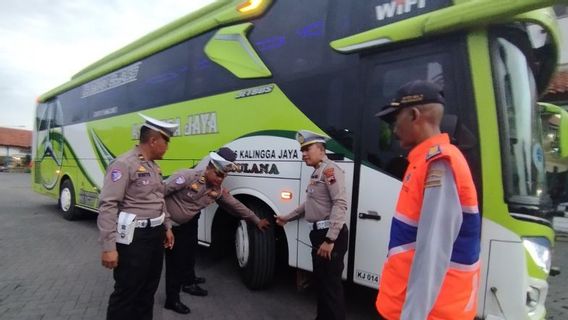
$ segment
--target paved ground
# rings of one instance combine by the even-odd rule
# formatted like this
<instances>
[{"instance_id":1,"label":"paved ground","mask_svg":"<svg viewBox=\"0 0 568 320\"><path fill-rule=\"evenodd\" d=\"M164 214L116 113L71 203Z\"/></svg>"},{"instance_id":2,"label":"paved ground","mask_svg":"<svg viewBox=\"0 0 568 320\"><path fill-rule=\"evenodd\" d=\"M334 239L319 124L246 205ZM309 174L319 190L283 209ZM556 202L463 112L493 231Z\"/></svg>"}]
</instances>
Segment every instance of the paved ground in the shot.
<instances>
[{"instance_id":1,"label":"paved ground","mask_svg":"<svg viewBox=\"0 0 568 320\"><path fill-rule=\"evenodd\" d=\"M104 319L107 302L113 286L112 273L99 265L100 252L97 242L97 229L94 217L72 222L59 217L54 200L33 193L30 189L30 174L0 173L0 320L23 319ZM163 278L157 293L153 319L313 319L315 312L315 297L313 292L297 292L295 288L295 271L285 267L277 273L278 278L270 289L262 291L249 291L241 282L237 271L230 258L212 259L205 248L200 250L198 274L207 278L206 288L210 290L210 296L203 298L182 294L182 300L191 307L192 313L185 317L162 308L164 297ZM359 287L347 288L348 319L375 319L373 305L376 292Z\"/></svg>"},{"instance_id":2,"label":"paved ground","mask_svg":"<svg viewBox=\"0 0 568 320\"><path fill-rule=\"evenodd\" d=\"M111 272L100 266L95 216L70 223L59 216L54 200L30 192L30 174L0 173L0 320L23 319L104 319L107 301L113 285ZM315 310L315 298L313 292L297 292L294 286L296 273L290 268L283 268L277 272L277 280L270 289L262 291L250 291L241 284L236 268L229 258L213 259L204 247L200 252L198 267L199 274L208 278L208 283L204 286L211 292L208 297L200 298L182 294L182 299L193 309L189 316L181 316L162 308L164 297L163 279L156 296L153 319L313 319ZM552 264L564 269L559 276L551 278L550 290L547 301L548 319L568 319L568 237L559 237ZM375 319L373 306L376 292L359 287L347 287L348 319Z\"/></svg>"},{"instance_id":3,"label":"paved ground","mask_svg":"<svg viewBox=\"0 0 568 320\"><path fill-rule=\"evenodd\" d=\"M553 254L552 266L560 267L561 271L560 275L549 278L550 287L546 304L548 315L547 319L562 320L568 319L568 291L565 289L568 288L568 235L558 235L556 245Z\"/></svg>"}]
</instances>

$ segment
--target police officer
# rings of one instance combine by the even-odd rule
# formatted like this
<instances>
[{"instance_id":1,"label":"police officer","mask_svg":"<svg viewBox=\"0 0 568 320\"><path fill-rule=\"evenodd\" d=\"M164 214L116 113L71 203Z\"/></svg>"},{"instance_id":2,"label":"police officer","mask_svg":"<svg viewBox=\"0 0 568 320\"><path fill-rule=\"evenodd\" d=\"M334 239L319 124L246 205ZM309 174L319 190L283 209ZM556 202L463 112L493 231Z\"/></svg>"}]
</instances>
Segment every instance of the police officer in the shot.
<instances>
[{"instance_id":1,"label":"police officer","mask_svg":"<svg viewBox=\"0 0 568 320\"><path fill-rule=\"evenodd\" d=\"M404 319L408 320L431 319L474 319L476 311L479 272L480 222L476 191L468 164L459 149L450 144L449 136L440 132L440 124L443 116L445 101L441 88L430 82L417 80L406 84L399 89L394 100L376 115L389 123L394 123L394 133L399 138L401 146L410 150L408 157L409 164L405 173L391 228L388 258L383 268L376 304L379 314L385 319Z\"/></svg>"},{"instance_id":2,"label":"police officer","mask_svg":"<svg viewBox=\"0 0 568 320\"><path fill-rule=\"evenodd\" d=\"M347 213L347 196L345 188L344 173L335 163L327 158L325 150L326 137L307 130L302 130L297 133L296 138L301 147L303 162L315 169L306 190L307 196L306 201L288 215L275 217L278 225L284 226L287 222L304 216L309 224L312 249L313 270L317 287L317 319L322 320L345 319L345 308L342 282L341 277L344 267L344 257L347 250L348 240L348 230L346 225Z\"/></svg>"},{"instance_id":3,"label":"police officer","mask_svg":"<svg viewBox=\"0 0 568 320\"><path fill-rule=\"evenodd\" d=\"M164 213L164 187L160 169L155 161L162 158L168 147L168 141L178 126L141 115L146 120L140 130L140 143L131 150L115 159L108 167L99 201L99 213L97 222L100 233L100 241L102 245L102 266L112 269L115 282L114 290L110 297L107 313L107 319L152 319L154 295L159 283L163 261L164 246L171 248L173 244L173 236L169 219ZM117 232L117 219L119 223L120 232Z\"/></svg>"},{"instance_id":4,"label":"police officer","mask_svg":"<svg viewBox=\"0 0 568 320\"><path fill-rule=\"evenodd\" d=\"M165 181L166 189L166 208L171 217L173 225L172 229L176 240L176 246L171 250L166 251L166 297L165 308L183 314L189 313L190 309L180 301L179 290L183 286L182 290L191 294L203 296L207 295L207 291L199 287L195 280L195 257L198 239L197 234L199 214L201 210L216 202L230 213L254 223L261 231L269 227L269 222L265 219L259 219L254 213L221 186L228 173L236 169L235 161L236 155L231 149L223 147L216 152L209 153L210 159L205 170L193 169L184 169L173 174Z\"/></svg>"}]
</instances>

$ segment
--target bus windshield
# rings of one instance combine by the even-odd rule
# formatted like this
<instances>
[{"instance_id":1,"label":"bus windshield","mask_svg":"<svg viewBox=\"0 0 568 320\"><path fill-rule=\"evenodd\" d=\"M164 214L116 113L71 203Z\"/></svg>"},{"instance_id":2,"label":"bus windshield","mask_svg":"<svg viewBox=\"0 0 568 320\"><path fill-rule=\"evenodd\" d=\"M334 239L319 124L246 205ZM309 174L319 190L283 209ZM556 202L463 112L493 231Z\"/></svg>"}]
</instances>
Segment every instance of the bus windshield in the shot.
<instances>
[{"instance_id":1,"label":"bus windshield","mask_svg":"<svg viewBox=\"0 0 568 320\"><path fill-rule=\"evenodd\" d=\"M512 210L519 213L531 213L540 212L547 197L545 164L541 136L542 131L539 114L539 108L536 102L537 95L536 90L535 78L525 54L516 44L506 38L498 37L494 41L493 62L495 85L498 104L499 122L504 185L506 198Z\"/></svg>"}]
</instances>

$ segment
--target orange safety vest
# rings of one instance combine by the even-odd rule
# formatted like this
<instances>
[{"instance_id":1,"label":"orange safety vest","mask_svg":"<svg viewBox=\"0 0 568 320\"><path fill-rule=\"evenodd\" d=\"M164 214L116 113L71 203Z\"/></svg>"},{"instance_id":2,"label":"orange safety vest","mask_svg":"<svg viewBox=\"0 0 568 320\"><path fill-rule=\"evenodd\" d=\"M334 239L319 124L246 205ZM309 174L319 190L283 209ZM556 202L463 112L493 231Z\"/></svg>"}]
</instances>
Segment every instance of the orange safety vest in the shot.
<instances>
[{"instance_id":1,"label":"orange safety vest","mask_svg":"<svg viewBox=\"0 0 568 320\"><path fill-rule=\"evenodd\" d=\"M449 143L448 134L440 134L428 139L412 149L408 157L409 165L406 171L396 208L396 213L392 220L390 235L388 258L383 268L376 304L376 308L382 316L389 320L400 318L406 295L407 285L415 251L418 223L423 202L423 198L429 163L437 159L444 159L448 161L453 173L462 210L463 220L458 236L454 243L449 266L436 301L427 319L473 319L476 313L478 280L479 276L480 224L481 224L476 191L468 164L459 149Z\"/></svg>"}]
</instances>

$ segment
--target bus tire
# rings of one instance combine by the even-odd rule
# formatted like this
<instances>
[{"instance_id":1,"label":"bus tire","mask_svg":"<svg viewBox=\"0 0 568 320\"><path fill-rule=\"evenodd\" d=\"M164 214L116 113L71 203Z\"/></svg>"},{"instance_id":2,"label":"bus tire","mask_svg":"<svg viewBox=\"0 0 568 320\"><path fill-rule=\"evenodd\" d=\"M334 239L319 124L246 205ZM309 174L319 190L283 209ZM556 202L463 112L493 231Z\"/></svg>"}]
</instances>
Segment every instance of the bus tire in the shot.
<instances>
[{"instance_id":1,"label":"bus tire","mask_svg":"<svg viewBox=\"0 0 568 320\"><path fill-rule=\"evenodd\" d=\"M72 183L70 179L67 179L62 182L59 195L58 202L58 207L64 219L69 220L77 220L80 216L79 210L76 206L74 188Z\"/></svg>"},{"instance_id":2,"label":"bus tire","mask_svg":"<svg viewBox=\"0 0 568 320\"><path fill-rule=\"evenodd\" d=\"M274 222L273 215L270 209L263 204L256 201L247 202L247 205L259 217L268 219L271 223L270 227L265 231L261 231L254 225L243 220L240 221L235 233L235 246L237 263L239 267L242 279L248 288L254 290L262 289L268 287L272 282L274 277L275 261L275 243Z\"/></svg>"}]
</instances>

